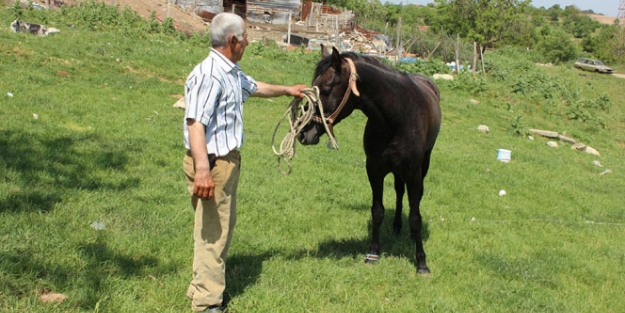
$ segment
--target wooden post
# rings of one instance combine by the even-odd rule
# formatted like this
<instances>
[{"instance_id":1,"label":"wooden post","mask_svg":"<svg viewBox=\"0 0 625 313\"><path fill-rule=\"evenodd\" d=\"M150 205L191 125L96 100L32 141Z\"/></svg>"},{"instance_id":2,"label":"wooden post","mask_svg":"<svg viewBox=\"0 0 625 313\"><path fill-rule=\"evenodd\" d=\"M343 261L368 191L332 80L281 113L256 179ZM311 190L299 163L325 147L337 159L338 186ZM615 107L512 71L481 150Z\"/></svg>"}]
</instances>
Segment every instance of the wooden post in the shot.
<instances>
[{"instance_id":1,"label":"wooden post","mask_svg":"<svg viewBox=\"0 0 625 313\"><path fill-rule=\"evenodd\" d=\"M443 48L443 61L446 62L448 61L447 55L447 51L446 47L447 45L443 42L442 46ZM441 29L441 41L444 41L446 39L445 36L442 26Z\"/></svg>"},{"instance_id":2,"label":"wooden post","mask_svg":"<svg viewBox=\"0 0 625 313\"><path fill-rule=\"evenodd\" d=\"M339 43L339 31L338 16L336 16L335 23L335 45L338 50L340 48Z\"/></svg>"},{"instance_id":3,"label":"wooden post","mask_svg":"<svg viewBox=\"0 0 625 313\"><path fill-rule=\"evenodd\" d=\"M478 43L474 42L473 49L473 58L472 69L473 73L476 73L477 61L477 44Z\"/></svg>"},{"instance_id":4,"label":"wooden post","mask_svg":"<svg viewBox=\"0 0 625 313\"><path fill-rule=\"evenodd\" d=\"M287 39L287 43L290 47L291 28L291 12L289 12L288 23Z\"/></svg>"},{"instance_id":5,"label":"wooden post","mask_svg":"<svg viewBox=\"0 0 625 313\"><path fill-rule=\"evenodd\" d=\"M400 52L399 49L400 51L401 33L401 15L398 19L397 31L396 46L396 53L395 53L399 59Z\"/></svg>"},{"instance_id":6,"label":"wooden post","mask_svg":"<svg viewBox=\"0 0 625 313\"><path fill-rule=\"evenodd\" d=\"M459 73L459 68L460 66L459 61L459 57L460 43L459 34L457 34L457 38L455 48L455 64L456 62L455 68L455 72L458 73Z\"/></svg>"},{"instance_id":7,"label":"wooden post","mask_svg":"<svg viewBox=\"0 0 625 313\"><path fill-rule=\"evenodd\" d=\"M482 67L482 73L485 77L486 74L485 71L483 55L482 51L483 49L481 44L479 45L480 51L480 56Z\"/></svg>"},{"instance_id":8,"label":"wooden post","mask_svg":"<svg viewBox=\"0 0 625 313\"><path fill-rule=\"evenodd\" d=\"M312 25L314 10L314 2L311 2L311 7L309 15L308 23L307 24L308 26Z\"/></svg>"}]
</instances>

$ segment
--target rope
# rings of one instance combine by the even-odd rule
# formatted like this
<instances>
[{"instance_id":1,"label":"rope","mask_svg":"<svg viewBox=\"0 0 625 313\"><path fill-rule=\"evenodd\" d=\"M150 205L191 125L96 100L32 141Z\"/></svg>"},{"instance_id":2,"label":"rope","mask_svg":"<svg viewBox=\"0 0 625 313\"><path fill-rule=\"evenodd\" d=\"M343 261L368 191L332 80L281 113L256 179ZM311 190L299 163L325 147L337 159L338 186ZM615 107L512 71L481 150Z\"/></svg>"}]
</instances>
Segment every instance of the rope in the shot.
<instances>
[{"instance_id":1,"label":"rope","mask_svg":"<svg viewBox=\"0 0 625 313\"><path fill-rule=\"evenodd\" d=\"M273 151L278 157L277 165L280 172L286 175L290 174L292 169L290 161L295 157L295 147L297 135L313 120L316 106L319 110L322 117L324 116L323 107L319 98L319 89L315 86L312 88L306 88L300 91L304 94L304 99L298 98L294 98L289 105L286 111L276 126L272 136L272 147ZM275 147L275 139L278 128L288 115L290 129L280 144L278 151ZM338 149L338 145L329 129L326 120L322 119L327 133L335 149ZM280 160L284 160L288 167L288 171L283 171Z\"/></svg>"}]
</instances>

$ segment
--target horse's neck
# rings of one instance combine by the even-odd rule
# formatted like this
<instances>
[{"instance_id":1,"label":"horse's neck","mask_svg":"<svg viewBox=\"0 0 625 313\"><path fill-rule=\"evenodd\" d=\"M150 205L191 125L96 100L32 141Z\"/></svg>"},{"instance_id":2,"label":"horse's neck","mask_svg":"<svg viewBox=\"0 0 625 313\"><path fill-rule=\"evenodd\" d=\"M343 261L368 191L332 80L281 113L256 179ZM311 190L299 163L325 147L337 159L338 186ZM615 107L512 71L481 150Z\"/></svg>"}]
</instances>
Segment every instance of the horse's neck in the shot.
<instances>
[{"instance_id":1,"label":"horse's neck","mask_svg":"<svg viewBox=\"0 0 625 313\"><path fill-rule=\"evenodd\" d=\"M379 76L385 72L381 70L374 71L374 67L368 64L364 66L361 66L361 70L359 73L359 81L360 83L358 87L361 95L359 99L357 99L358 103L356 107L364 113L368 118L376 121L380 125L386 125L392 117L388 114L392 112L392 108L388 107L388 99L384 98L399 96L397 95L388 95L392 90L390 83L384 76Z\"/></svg>"}]
</instances>

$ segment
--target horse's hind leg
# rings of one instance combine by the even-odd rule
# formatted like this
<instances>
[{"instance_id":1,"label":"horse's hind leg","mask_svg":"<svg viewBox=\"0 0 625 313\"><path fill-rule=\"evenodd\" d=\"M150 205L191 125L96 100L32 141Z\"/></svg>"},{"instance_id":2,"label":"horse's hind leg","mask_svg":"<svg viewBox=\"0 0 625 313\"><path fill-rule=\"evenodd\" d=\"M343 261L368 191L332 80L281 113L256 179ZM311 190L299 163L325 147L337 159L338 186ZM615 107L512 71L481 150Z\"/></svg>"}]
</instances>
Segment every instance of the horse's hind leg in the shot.
<instances>
[{"instance_id":1,"label":"horse's hind leg","mask_svg":"<svg viewBox=\"0 0 625 313\"><path fill-rule=\"evenodd\" d=\"M422 168L422 178L424 179L426 176L428 172L430 164L430 160L432 152L432 149L431 149L427 151L424 156L424 160L422 163L421 170Z\"/></svg>"},{"instance_id":2,"label":"horse's hind leg","mask_svg":"<svg viewBox=\"0 0 625 313\"><path fill-rule=\"evenodd\" d=\"M423 176L420 170L418 174L407 182L409 205L410 205L409 222L412 237L415 241L416 249L417 273L422 274L430 273L426 263L426 255L423 247L422 236L422 217L420 213L420 203L423 193Z\"/></svg>"},{"instance_id":3,"label":"horse's hind leg","mask_svg":"<svg viewBox=\"0 0 625 313\"><path fill-rule=\"evenodd\" d=\"M395 215L393 223L393 231L395 236L399 236L402 225L402 220L403 198L405 191L405 183L403 179L400 175L394 174L394 184L396 195L396 208Z\"/></svg>"},{"instance_id":4,"label":"horse's hind leg","mask_svg":"<svg viewBox=\"0 0 625 313\"><path fill-rule=\"evenodd\" d=\"M372 205L371 209L372 219L372 238L369 252L366 257L365 262L370 263L374 263L378 260L380 253L380 230L382 222L384 218L383 193L383 187L384 175L379 170L375 169L375 165L371 165L369 160L367 160L367 172L372 192Z\"/></svg>"}]
</instances>

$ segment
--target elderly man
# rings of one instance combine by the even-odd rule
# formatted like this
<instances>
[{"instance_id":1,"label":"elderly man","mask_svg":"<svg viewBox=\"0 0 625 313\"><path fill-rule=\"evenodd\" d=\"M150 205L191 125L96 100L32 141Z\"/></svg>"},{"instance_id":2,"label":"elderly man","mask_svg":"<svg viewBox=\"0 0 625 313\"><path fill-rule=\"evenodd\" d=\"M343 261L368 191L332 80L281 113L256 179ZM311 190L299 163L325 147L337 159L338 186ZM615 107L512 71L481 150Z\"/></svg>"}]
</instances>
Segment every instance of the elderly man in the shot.
<instances>
[{"instance_id":1,"label":"elderly man","mask_svg":"<svg viewBox=\"0 0 625 313\"><path fill-rule=\"evenodd\" d=\"M237 62L241 60L248 43L245 24L242 18L233 13L220 13L213 18L210 30L212 48L207 58L195 67L188 77L185 86L186 110L184 120L184 139L187 150L183 163L188 189L192 196L192 205L195 211L194 236L193 275L187 294L192 301L192 310L198 312L223 312L223 295L225 288L225 262L236 221L236 195L240 169L240 154L238 150L243 143L243 121L242 116L243 104L249 96L270 97L284 96L303 97L301 91L306 85L285 86L268 84L255 80L243 72Z\"/></svg>"}]
</instances>

